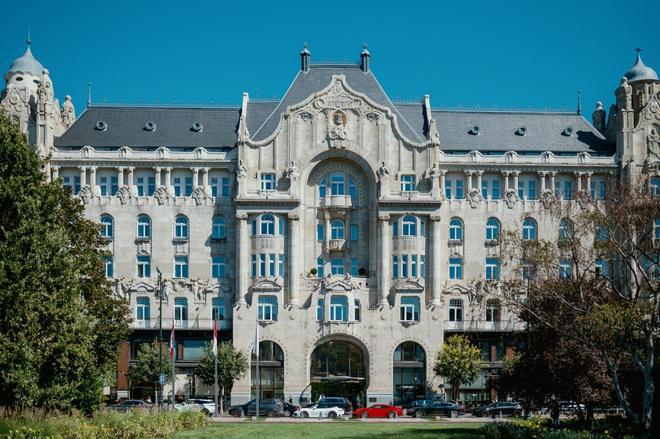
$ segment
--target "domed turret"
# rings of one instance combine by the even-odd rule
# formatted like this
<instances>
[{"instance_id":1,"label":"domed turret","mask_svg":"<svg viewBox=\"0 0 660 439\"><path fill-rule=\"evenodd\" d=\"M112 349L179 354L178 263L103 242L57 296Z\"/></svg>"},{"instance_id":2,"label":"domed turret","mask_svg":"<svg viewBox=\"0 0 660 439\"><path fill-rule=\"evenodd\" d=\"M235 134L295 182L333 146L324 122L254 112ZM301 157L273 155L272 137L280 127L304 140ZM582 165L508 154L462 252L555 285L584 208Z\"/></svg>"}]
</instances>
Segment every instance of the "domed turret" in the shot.
<instances>
[{"instance_id":1,"label":"domed turret","mask_svg":"<svg viewBox=\"0 0 660 439\"><path fill-rule=\"evenodd\" d=\"M658 76L655 70L650 67L646 66L643 62L641 58L641 49L637 49L637 59L635 63L632 67L624 76L631 82L646 80L654 81L658 81Z\"/></svg>"},{"instance_id":2,"label":"domed turret","mask_svg":"<svg viewBox=\"0 0 660 439\"><path fill-rule=\"evenodd\" d=\"M10 85L23 86L31 87L36 89L42 78L44 67L33 55L31 51L31 41L28 39L25 54L14 60L4 77L6 88Z\"/></svg>"}]
</instances>

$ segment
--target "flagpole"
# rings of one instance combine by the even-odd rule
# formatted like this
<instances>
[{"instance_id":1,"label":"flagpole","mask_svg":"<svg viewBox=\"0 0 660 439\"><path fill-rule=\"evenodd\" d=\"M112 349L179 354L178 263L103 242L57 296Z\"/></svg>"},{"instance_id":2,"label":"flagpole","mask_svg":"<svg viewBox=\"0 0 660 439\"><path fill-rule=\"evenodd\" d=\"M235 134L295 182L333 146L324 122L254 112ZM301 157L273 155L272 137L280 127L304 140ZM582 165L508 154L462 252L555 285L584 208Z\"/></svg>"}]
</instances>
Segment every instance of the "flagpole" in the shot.
<instances>
[{"instance_id":1,"label":"flagpole","mask_svg":"<svg viewBox=\"0 0 660 439\"><path fill-rule=\"evenodd\" d=\"M260 382L259 359L260 355L259 344L259 322L257 318L256 327L255 337L256 355L256 383L257 381L256 388L256 419L258 422L259 418L260 393Z\"/></svg>"},{"instance_id":2,"label":"flagpole","mask_svg":"<svg viewBox=\"0 0 660 439\"><path fill-rule=\"evenodd\" d=\"M171 359L172 383L172 389L171 410L175 412L175 386L176 380L175 369L176 349L176 345L174 336L175 330L174 331L175 325L175 319L173 319L172 326L171 345L170 349L171 349L170 359Z\"/></svg>"},{"instance_id":3,"label":"flagpole","mask_svg":"<svg viewBox=\"0 0 660 439\"><path fill-rule=\"evenodd\" d=\"M213 344L214 356L214 385L215 407L215 411L214 416L218 418L218 369L217 334L217 320L214 320Z\"/></svg>"}]
</instances>

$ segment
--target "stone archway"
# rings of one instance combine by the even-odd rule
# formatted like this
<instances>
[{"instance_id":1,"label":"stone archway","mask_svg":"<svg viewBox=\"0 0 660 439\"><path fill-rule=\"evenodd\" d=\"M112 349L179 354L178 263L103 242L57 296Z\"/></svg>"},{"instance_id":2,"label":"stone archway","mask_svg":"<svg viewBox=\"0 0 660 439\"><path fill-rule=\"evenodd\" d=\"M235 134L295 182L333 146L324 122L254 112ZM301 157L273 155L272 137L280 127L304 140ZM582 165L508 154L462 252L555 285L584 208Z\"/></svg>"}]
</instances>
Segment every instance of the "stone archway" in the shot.
<instances>
[{"instance_id":1,"label":"stone archway","mask_svg":"<svg viewBox=\"0 0 660 439\"><path fill-rule=\"evenodd\" d=\"M322 396L336 396L348 398L355 405L358 400L365 403L368 374L367 354L359 344L344 337L327 339L317 344L310 356L310 378L312 401Z\"/></svg>"}]
</instances>

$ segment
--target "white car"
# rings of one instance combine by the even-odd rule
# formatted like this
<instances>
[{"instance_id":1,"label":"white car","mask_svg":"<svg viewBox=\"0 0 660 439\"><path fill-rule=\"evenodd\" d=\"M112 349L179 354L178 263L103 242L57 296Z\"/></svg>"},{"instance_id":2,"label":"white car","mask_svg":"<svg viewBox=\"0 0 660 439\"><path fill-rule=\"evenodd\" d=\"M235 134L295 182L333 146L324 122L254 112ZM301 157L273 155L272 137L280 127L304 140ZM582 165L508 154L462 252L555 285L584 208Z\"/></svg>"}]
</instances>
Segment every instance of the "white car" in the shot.
<instances>
[{"instance_id":1,"label":"white car","mask_svg":"<svg viewBox=\"0 0 660 439\"><path fill-rule=\"evenodd\" d=\"M294 414L295 417L306 418L321 418L325 417L333 419L344 415L345 413L343 409L339 407L321 408L318 407L318 404L314 404L314 405L297 410Z\"/></svg>"},{"instance_id":2,"label":"white car","mask_svg":"<svg viewBox=\"0 0 660 439\"><path fill-rule=\"evenodd\" d=\"M207 399L191 399L175 405L176 411L198 411L203 412L209 416L213 415L215 411L215 405L213 400Z\"/></svg>"}]
</instances>

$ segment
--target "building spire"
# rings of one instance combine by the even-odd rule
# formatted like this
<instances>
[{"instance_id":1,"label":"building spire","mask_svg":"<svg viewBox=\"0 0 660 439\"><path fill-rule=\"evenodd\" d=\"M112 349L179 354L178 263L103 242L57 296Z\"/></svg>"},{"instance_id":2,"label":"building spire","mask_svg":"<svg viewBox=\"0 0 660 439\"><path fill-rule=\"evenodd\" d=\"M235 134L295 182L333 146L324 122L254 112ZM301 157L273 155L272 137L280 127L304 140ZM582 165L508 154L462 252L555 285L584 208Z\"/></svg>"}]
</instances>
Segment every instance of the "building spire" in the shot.
<instances>
[{"instance_id":1,"label":"building spire","mask_svg":"<svg viewBox=\"0 0 660 439\"><path fill-rule=\"evenodd\" d=\"M309 65L311 54L309 50L307 42L305 42L302 50L300 54L301 58L301 70L306 73L309 69Z\"/></svg>"},{"instance_id":2,"label":"building spire","mask_svg":"<svg viewBox=\"0 0 660 439\"><path fill-rule=\"evenodd\" d=\"M369 65L370 57L370 53L368 50L366 42L363 46L363 49L360 56L361 62L361 70L364 72L368 72L370 68Z\"/></svg>"},{"instance_id":3,"label":"building spire","mask_svg":"<svg viewBox=\"0 0 660 439\"><path fill-rule=\"evenodd\" d=\"M581 104L581 90L577 90L577 114L580 115L581 115L582 111Z\"/></svg>"},{"instance_id":4,"label":"building spire","mask_svg":"<svg viewBox=\"0 0 660 439\"><path fill-rule=\"evenodd\" d=\"M26 45L27 43L27 47L29 50L32 44L31 35L31 30L29 25L28 24L27 34Z\"/></svg>"},{"instance_id":5,"label":"building spire","mask_svg":"<svg viewBox=\"0 0 660 439\"><path fill-rule=\"evenodd\" d=\"M88 93L87 104L87 108L90 108L92 104L92 85L91 81L89 82L88 83Z\"/></svg>"}]
</instances>

